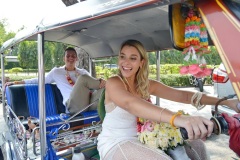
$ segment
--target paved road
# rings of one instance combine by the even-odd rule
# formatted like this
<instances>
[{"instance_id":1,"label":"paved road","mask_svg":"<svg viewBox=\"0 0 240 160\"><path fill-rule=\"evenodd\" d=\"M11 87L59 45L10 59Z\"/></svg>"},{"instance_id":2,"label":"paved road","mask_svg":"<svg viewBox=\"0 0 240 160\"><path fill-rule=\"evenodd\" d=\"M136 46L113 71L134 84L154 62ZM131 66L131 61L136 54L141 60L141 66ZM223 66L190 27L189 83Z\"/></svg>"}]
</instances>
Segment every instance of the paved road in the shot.
<instances>
[{"instance_id":1,"label":"paved road","mask_svg":"<svg viewBox=\"0 0 240 160\"><path fill-rule=\"evenodd\" d=\"M229 136L223 135L213 135L207 139L205 143L210 155L211 160L229 160L238 159L234 152L230 150L228 146ZM207 106L203 109L201 111L197 111L195 108L190 105L175 103L167 100L161 99L160 100L160 105L169 109L173 111L177 111L177 110L181 109L188 113L192 115L200 115L206 117L210 119L211 117L211 106ZM0 127L1 125L0 133L8 130L7 129L7 128L2 115L2 105L0 105ZM204 92L211 95L213 94L213 90L212 86L204 86ZM190 88L179 88L179 89L196 91L196 89L194 88L188 87ZM2 143L1 137L0 136L0 146ZM154 103L155 99L153 99Z\"/></svg>"},{"instance_id":2,"label":"paved road","mask_svg":"<svg viewBox=\"0 0 240 160\"><path fill-rule=\"evenodd\" d=\"M228 160L239 159L233 151L228 147L229 143L229 136L225 135L221 134L223 135L213 135L206 140L205 143L210 155L211 160ZM187 112L192 115L200 115L205 117L209 119L211 118L211 106L207 106L203 109L199 111L196 110L193 106L179 103L177 103L163 99L160 99L160 105L161 107L165 107L173 111L183 110L186 112ZM213 87L211 86L204 86L204 92L210 95L213 95ZM188 88L177 88L179 89L195 91L198 89L190 87ZM153 97L153 102L155 102L155 100Z\"/></svg>"}]
</instances>

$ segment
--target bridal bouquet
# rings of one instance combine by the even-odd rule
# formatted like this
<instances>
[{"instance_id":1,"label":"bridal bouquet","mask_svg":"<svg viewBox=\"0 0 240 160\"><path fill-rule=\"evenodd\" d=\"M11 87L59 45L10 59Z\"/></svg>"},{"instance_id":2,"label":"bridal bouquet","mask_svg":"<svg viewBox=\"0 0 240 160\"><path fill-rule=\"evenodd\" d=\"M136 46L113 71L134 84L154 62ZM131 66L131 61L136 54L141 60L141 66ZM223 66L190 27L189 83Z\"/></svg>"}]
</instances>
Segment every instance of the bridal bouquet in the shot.
<instances>
[{"instance_id":1,"label":"bridal bouquet","mask_svg":"<svg viewBox=\"0 0 240 160\"><path fill-rule=\"evenodd\" d=\"M175 128L170 125L171 124L165 123L157 123L153 121L147 120L141 119L143 118L138 118L137 123L138 139L139 139L141 143L145 144L150 147L153 148L158 148L166 152L169 149L173 149L177 147L179 144L180 146L184 145L184 139L183 139L179 128Z\"/></svg>"}]
</instances>

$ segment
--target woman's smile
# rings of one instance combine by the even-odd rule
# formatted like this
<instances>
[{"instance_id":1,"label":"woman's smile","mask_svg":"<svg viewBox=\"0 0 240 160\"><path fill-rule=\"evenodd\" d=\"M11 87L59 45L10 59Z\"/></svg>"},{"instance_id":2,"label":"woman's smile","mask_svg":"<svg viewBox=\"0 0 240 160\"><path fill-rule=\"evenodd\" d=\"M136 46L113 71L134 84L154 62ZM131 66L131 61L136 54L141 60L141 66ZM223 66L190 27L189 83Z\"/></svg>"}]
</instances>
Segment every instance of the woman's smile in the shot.
<instances>
[{"instance_id":1,"label":"woman's smile","mask_svg":"<svg viewBox=\"0 0 240 160\"><path fill-rule=\"evenodd\" d=\"M140 55L138 51L135 47L129 46L124 46L122 49L120 54L119 55L119 66L121 66L120 70L124 77L126 77L135 76L135 75L137 72L142 63L141 58L140 60Z\"/></svg>"}]
</instances>

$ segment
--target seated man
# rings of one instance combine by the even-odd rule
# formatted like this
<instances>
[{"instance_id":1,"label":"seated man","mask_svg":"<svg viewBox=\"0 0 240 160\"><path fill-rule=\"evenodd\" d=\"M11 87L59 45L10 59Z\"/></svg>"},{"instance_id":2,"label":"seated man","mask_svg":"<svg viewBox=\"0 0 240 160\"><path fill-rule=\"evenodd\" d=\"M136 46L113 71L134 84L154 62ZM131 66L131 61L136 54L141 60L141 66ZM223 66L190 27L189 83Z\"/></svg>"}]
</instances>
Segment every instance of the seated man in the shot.
<instances>
[{"instance_id":1,"label":"seated man","mask_svg":"<svg viewBox=\"0 0 240 160\"><path fill-rule=\"evenodd\" d=\"M53 83L55 82L61 93L63 97L63 103L66 107L66 113L74 114L80 111L81 110L90 103L90 93L89 89L95 89L96 91L92 94L91 98L91 102L95 100L100 95L102 90L105 86L105 80L101 79L97 79L93 77L90 76L89 72L84 69L80 69L76 67L75 66L78 59L77 57L77 53L75 49L71 47L68 47L65 51L63 61L64 59L65 65L63 66L58 68L56 67L51 70L45 77L45 83ZM6 86L17 84L34 84L38 83L38 79L37 78L33 78L31 79L27 79L23 81L8 82L7 81ZM90 109L97 109L94 107L90 107Z\"/></svg>"}]
</instances>

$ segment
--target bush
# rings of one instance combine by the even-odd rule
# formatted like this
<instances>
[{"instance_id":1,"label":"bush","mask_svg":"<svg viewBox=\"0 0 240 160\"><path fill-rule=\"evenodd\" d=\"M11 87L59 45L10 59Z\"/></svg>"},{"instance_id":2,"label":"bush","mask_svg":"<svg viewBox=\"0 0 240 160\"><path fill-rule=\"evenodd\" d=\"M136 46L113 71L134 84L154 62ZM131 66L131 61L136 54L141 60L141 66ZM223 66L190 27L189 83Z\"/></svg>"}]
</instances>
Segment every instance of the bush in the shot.
<instances>
[{"instance_id":1,"label":"bush","mask_svg":"<svg viewBox=\"0 0 240 160\"><path fill-rule=\"evenodd\" d=\"M96 73L96 78L102 78L107 79L112 76L117 74L118 73L118 69L116 68L112 69L106 68L103 69L102 67L98 66L95 67Z\"/></svg>"},{"instance_id":2,"label":"bush","mask_svg":"<svg viewBox=\"0 0 240 160\"><path fill-rule=\"evenodd\" d=\"M179 72L179 66L181 66L181 64L168 64L164 65L161 65L160 70L160 81L166 85L175 87L179 87L186 86L184 87L191 86L191 85L189 82L189 76L191 75L180 75ZM104 69L103 70L101 66L96 66L96 78L102 78L106 79L118 73L118 69L108 69L106 68ZM10 81L20 81L24 79L34 78L38 76L34 75L20 76L9 74L11 75L7 75L10 77ZM150 72L149 77L151 79L152 79L156 80L156 65L149 65ZM210 85L213 83L212 82L209 76L207 77L206 78L205 85ZM213 68L214 67L210 65L206 66L209 68Z\"/></svg>"},{"instance_id":3,"label":"bush","mask_svg":"<svg viewBox=\"0 0 240 160\"><path fill-rule=\"evenodd\" d=\"M161 74L160 77L160 81L164 84L168 86L177 87L186 87L191 86L190 82L189 81L189 76L191 75L187 75L173 74L166 74L168 75ZM209 75L207 78L206 76L205 84L203 85L212 85L212 81ZM156 79L156 76L151 75L150 78L152 79Z\"/></svg>"},{"instance_id":4,"label":"bush","mask_svg":"<svg viewBox=\"0 0 240 160\"><path fill-rule=\"evenodd\" d=\"M9 70L9 73L15 73L17 76L18 73L23 71L23 69L19 67L15 67L17 68L13 68Z\"/></svg>"},{"instance_id":5,"label":"bush","mask_svg":"<svg viewBox=\"0 0 240 160\"><path fill-rule=\"evenodd\" d=\"M166 85L169 86L190 86L189 80L189 76L187 75L173 74L170 74L166 75L160 75L160 81Z\"/></svg>"},{"instance_id":6,"label":"bush","mask_svg":"<svg viewBox=\"0 0 240 160\"><path fill-rule=\"evenodd\" d=\"M36 78L36 76L20 76L12 75L7 76L10 78L10 81L21 81L25 79Z\"/></svg>"}]
</instances>

